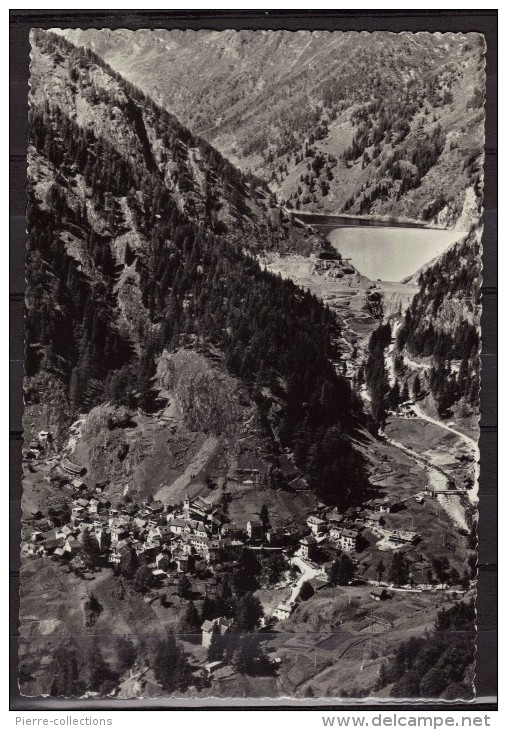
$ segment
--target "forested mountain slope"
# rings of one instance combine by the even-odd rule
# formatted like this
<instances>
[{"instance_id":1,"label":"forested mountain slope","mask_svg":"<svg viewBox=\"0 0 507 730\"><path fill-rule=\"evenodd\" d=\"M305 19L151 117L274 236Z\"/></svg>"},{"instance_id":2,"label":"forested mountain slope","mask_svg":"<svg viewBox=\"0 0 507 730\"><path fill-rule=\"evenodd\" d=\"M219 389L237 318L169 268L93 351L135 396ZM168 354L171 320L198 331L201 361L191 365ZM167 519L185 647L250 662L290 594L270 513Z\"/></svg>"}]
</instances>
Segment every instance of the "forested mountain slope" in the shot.
<instances>
[{"instance_id":1,"label":"forested mountain slope","mask_svg":"<svg viewBox=\"0 0 507 730\"><path fill-rule=\"evenodd\" d=\"M433 358L429 376L429 385L441 414L445 416L449 409L462 399L475 410L479 407L480 371L480 294L481 286L480 229L473 227L469 234L443 254L437 261L423 270L418 279L419 289L406 312L397 337L398 347L417 357Z\"/></svg>"},{"instance_id":2,"label":"forested mountain slope","mask_svg":"<svg viewBox=\"0 0 507 730\"><path fill-rule=\"evenodd\" d=\"M71 30L63 32L76 43L91 47L111 65L144 90L243 169L264 176L280 200L292 208L380 215L395 214L465 228L477 209L480 192L480 165L483 141L484 41L478 34L296 32L282 31L149 31Z\"/></svg>"},{"instance_id":3,"label":"forested mountain slope","mask_svg":"<svg viewBox=\"0 0 507 730\"><path fill-rule=\"evenodd\" d=\"M280 445L293 451L297 464L322 497L343 503L366 487L362 464L346 437L364 420L359 400L331 365L340 336L333 317L317 298L261 269L252 253L268 250L306 252L322 248L322 241L271 208L264 185L238 171L207 143L195 137L175 119L127 82L90 51L77 48L52 32L33 31L31 69L26 339L26 389L28 406L50 400L59 425L107 400L148 412L157 408L157 395L152 384L160 353L185 347L218 348L228 371L246 385L259 410L268 420L273 402L277 403L276 433Z\"/></svg>"}]
</instances>

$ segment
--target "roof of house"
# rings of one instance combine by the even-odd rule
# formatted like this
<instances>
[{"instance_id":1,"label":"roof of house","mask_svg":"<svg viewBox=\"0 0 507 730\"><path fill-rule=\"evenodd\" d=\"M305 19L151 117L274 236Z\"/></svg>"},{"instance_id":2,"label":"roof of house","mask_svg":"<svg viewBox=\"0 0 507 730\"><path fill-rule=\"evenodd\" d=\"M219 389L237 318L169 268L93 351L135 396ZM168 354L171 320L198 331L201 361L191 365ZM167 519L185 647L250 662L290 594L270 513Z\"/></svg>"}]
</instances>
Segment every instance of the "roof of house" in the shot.
<instances>
[{"instance_id":1,"label":"roof of house","mask_svg":"<svg viewBox=\"0 0 507 730\"><path fill-rule=\"evenodd\" d=\"M294 610L294 605L287 603L283 603L283 602L278 605L276 610L279 610L290 613Z\"/></svg>"},{"instance_id":2,"label":"roof of house","mask_svg":"<svg viewBox=\"0 0 507 730\"><path fill-rule=\"evenodd\" d=\"M313 536L309 535L310 536L303 537L300 541L301 544L309 545L310 544L316 544L317 541Z\"/></svg>"},{"instance_id":3,"label":"roof of house","mask_svg":"<svg viewBox=\"0 0 507 730\"><path fill-rule=\"evenodd\" d=\"M383 588L378 587L380 588L375 588L371 591L370 595L375 596L380 596L380 597L386 594L388 592Z\"/></svg>"},{"instance_id":4,"label":"roof of house","mask_svg":"<svg viewBox=\"0 0 507 730\"><path fill-rule=\"evenodd\" d=\"M223 661L219 660L215 660L217 661L210 662L204 665L206 670L209 672L211 672L215 669L219 667L223 666Z\"/></svg>"},{"instance_id":5,"label":"roof of house","mask_svg":"<svg viewBox=\"0 0 507 730\"><path fill-rule=\"evenodd\" d=\"M204 621L201 627L202 631L212 631L218 628L222 634L228 629L229 629L233 622L233 619L228 619L224 617L219 617L210 621L208 620Z\"/></svg>"},{"instance_id":6,"label":"roof of house","mask_svg":"<svg viewBox=\"0 0 507 730\"><path fill-rule=\"evenodd\" d=\"M262 527L263 525L263 523L258 519L252 518L254 519L250 519L247 523L247 525L249 524L253 527Z\"/></svg>"},{"instance_id":7,"label":"roof of house","mask_svg":"<svg viewBox=\"0 0 507 730\"><path fill-rule=\"evenodd\" d=\"M190 521L186 519L180 518L174 518L168 522L169 527L170 526L185 527L190 524Z\"/></svg>"},{"instance_id":8,"label":"roof of house","mask_svg":"<svg viewBox=\"0 0 507 730\"><path fill-rule=\"evenodd\" d=\"M61 466L66 470L77 474L81 474L87 470L84 467L79 465L72 462L69 459L65 458L61 460Z\"/></svg>"},{"instance_id":9,"label":"roof of house","mask_svg":"<svg viewBox=\"0 0 507 730\"><path fill-rule=\"evenodd\" d=\"M410 531L400 530L392 530L390 536L396 538L404 540L410 541L418 537L418 533Z\"/></svg>"},{"instance_id":10,"label":"roof of house","mask_svg":"<svg viewBox=\"0 0 507 730\"><path fill-rule=\"evenodd\" d=\"M343 520L343 515L338 512L335 509L327 514L327 517L328 521L339 521Z\"/></svg>"}]
</instances>

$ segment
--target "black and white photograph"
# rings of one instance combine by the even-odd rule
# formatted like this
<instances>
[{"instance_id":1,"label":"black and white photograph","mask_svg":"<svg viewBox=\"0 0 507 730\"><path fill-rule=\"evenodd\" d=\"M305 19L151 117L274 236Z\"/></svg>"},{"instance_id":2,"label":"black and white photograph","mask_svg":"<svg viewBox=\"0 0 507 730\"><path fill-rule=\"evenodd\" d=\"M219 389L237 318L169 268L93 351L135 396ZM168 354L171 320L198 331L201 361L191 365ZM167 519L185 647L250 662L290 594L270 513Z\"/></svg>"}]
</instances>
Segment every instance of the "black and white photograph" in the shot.
<instances>
[{"instance_id":1,"label":"black and white photograph","mask_svg":"<svg viewBox=\"0 0 507 730\"><path fill-rule=\"evenodd\" d=\"M20 598L18 653L19 691L25 698L327 700L343 703L473 701L475 694L481 368L481 313L486 43L479 32L82 29L31 29L29 97Z\"/></svg>"}]
</instances>

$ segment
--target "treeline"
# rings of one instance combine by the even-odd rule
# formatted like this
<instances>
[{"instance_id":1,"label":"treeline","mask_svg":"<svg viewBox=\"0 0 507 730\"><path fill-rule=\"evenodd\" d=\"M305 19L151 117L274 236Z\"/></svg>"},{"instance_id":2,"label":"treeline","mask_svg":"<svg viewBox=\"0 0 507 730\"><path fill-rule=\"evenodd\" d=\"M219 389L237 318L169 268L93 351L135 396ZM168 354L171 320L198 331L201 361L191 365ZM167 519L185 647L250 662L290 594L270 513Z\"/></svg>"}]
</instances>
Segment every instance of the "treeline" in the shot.
<instances>
[{"instance_id":1,"label":"treeline","mask_svg":"<svg viewBox=\"0 0 507 730\"><path fill-rule=\"evenodd\" d=\"M377 686L377 690L394 683L389 696L399 698L447 699L448 700L471 699L474 693L475 627L475 604L471 601L458 603L450 608L439 611L432 633L428 637L410 639L399 646L391 660L381 666Z\"/></svg>"},{"instance_id":2,"label":"treeline","mask_svg":"<svg viewBox=\"0 0 507 730\"><path fill-rule=\"evenodd\" d=\"M331 343L339 335L332 313L315 297L286 280L262 270L245 249L258 247L265 227L263 223L252 233L214 227L215 208L203 208L197 219L176 203L158 170L123 157L111 144L80 128L57 108L48 105L43 109L31 107L31 142L55 172L55 185L51 200L41 200L33 187L30 191L27 340L28 376L42 369L57 370L68 385L73 412L87 409L109 396L114 402L136 404L147 410L157 407L152 385L156 359L163 348L176 348L185 342L208 340L223 350L228 370L248 383L261 408L270 408L261 391L267 387L286 404L278 426L282 445L294 449L297 463L321 497L344 507L367 487L362 460L352 448L347 437L364 418L360 402L345 379L336 374L329 360L338 356ZM129 248L126 257L139 276L141 300L149 316L150 325L139 329L132 343L118 332L119 311L113 284L124 263L111 257L111 240L127 228L118 198L124 198L139 237L146 239L142 257ZM67 230L80 240L90 257L87 277L62 241ZM89 218L107 220L110 229L98 239ZM79 50L80 63L96 62L90 52ZM76 177L83 176L87 194L79 194ZM221 174L208 163L208 176Z\"/></svg>"},{"instance_id":3,"label":"treeline","mask_svg":"<svg viewBox=\"0 0 507 730\"><path fill-rule=\"evenodd\" d=\"M438 261L420 274L418 282L420 289L413 299L398 333L397 343L400 350L405 348L414 355L433 358L429 379L429 385L438 405L441 415L445 415L449 408L463 397L474 409L479 403L480 343L478 324L481 280L481 269L478 231L474 228L465 238L442 255Z\"/></svg>"}]
</instances>

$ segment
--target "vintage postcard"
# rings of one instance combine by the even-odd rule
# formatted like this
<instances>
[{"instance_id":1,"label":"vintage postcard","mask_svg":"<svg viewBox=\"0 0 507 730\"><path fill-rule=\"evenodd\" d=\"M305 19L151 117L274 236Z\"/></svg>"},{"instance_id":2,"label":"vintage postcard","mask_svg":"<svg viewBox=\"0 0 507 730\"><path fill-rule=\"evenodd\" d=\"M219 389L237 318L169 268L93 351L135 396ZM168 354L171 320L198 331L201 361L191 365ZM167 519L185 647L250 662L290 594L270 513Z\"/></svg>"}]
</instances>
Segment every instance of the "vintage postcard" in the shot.
<instances>
[{"instance_id":1,"label":"vintage postcard","mask_svg":"<svg viewBox=\"0 0 507 730\"><path fill-rule=\"evenodd\" d=\"M474 696L479 454L481 235L484 138L485 44L481 34L444 33L126 30L57 30L31 30L23 491L19 682L23 696L122 698L333 698L344 703L354 700L471 700Z\"/></svg>"}]
</instances>

